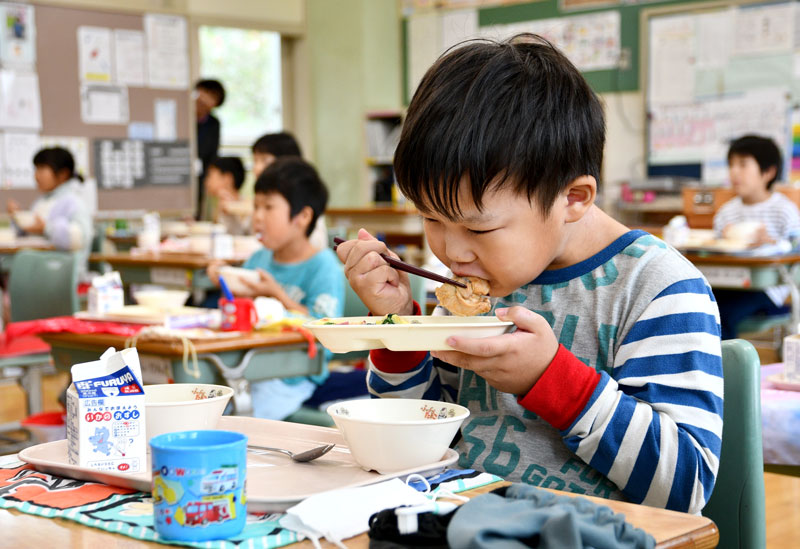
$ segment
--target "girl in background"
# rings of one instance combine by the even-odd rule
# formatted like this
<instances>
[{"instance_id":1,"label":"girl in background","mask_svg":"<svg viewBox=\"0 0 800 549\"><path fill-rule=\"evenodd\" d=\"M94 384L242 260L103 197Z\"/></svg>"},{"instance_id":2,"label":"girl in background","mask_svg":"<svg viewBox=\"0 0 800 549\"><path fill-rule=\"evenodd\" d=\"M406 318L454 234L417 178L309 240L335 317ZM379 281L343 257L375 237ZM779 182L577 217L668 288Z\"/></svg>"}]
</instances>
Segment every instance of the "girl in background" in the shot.
<instances>
[{"instance_id":1,"label":"girl in background","mask_svg":"<svg viewBox=\"0 0 800 549\"><path fill-rule=\"evenodd\" d=\"M43 235L59 250L79 252L81 261L85 264L89 253L92 237L92 219L83 199L82 184L83 178L75 172L74 158L68 150L58 147L41 149L33 158L37 187L42 195L33 202L29 219L22 216L19 205L13 200L7 201L7 210L19 235Z\"/></svg>"}]
</instances>

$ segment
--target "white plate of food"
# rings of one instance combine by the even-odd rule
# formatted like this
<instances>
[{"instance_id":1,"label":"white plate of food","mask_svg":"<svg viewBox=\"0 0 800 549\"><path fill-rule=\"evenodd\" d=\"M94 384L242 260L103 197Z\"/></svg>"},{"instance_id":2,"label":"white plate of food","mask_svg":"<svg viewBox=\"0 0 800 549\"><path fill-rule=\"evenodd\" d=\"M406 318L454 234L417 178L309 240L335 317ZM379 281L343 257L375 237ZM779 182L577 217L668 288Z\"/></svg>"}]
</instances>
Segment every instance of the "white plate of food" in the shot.
<instances>
[{"instance_id":1,"label":"white plate of food","mask_svg":"<svg viewBox=\"0 0 800 549\"><path fill-rule=\"evenodd\" d=\"M387 315L383 317L353 317L325 318L305 323L304 327L311 331L321 344L335 353L340 353L385 348L395 351L422 351L453 350L446 342L448 337L453 336L480 338L501 335L511 330L514 325L511 321L502 321L495 316L411 316Z\"/></svg>"}]
</instances>

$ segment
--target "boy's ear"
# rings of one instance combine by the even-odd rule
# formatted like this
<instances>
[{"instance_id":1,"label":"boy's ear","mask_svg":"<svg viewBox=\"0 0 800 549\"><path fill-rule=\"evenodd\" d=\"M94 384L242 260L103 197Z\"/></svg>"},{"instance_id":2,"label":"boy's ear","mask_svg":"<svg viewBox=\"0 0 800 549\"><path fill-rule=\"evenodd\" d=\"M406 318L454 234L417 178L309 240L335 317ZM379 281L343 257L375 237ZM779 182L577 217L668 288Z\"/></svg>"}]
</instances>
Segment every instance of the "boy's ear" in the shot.
<instances>
[{"instance_id":1,"label":"boy's ear","mask_svg":"<svg viewBox=\"0 0 800 549\"><path fill-rule=\"evenodd\" d=\"M777 171L777 167L775 166L770 166L763 172L762 173L762 179L763 179L765 183L771 180L775 177L776 177Z\"/></svg>"},{"instance_id":2,"label":"boy's ear","mask_svg":"<svg viewBox=\"0 0 800 549\"><path fill-rule=\"evenodd\" d=\"M566 198L566 211L565 222L569 223L579 221L583 216L595 202L597 190L597 183L594 177L589 175L584 175L575 179L568 185L563 194Z\"/></svg>"},{"instance_id":3,"label":"boy's ear","mask_svg":"<svg viewBox=\"0 0 800 549\"><path fill-rule=\"evenodd\" d=\"M300 224L304 229L308 227L313 217L313 209L309 206L305 206L292 218L292 222Z\"/></svg>"}]
</instances>

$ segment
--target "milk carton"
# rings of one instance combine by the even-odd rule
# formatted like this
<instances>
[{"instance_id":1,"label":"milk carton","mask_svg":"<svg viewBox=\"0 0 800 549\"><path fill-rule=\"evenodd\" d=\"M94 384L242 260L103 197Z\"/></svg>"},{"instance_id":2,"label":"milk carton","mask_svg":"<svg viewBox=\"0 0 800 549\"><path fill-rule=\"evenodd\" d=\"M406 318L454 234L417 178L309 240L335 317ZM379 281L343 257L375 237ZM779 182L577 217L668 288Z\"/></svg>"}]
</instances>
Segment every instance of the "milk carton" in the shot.
<instances>
[{"instance_id":1,"label":"milk carton","mask_svg":"<svg viewBox=\"0 0 800 549\"><path fill-rule=\"evenodd\" d=\"M72 382L67 393L67 424L68 456L71 464L98 470L134 473L147 471L147 439L145 431L145 399L140 365L137 351L133 348L115 352L115 348L109 348L98 361L72 365Z\"/></svg>"},{"instance_id":2,"label":"milk carton","mask_svg":"<svg viewBox=\"0 0 800 549\"><path fill-rule=\"evenodd\" d=\"M114 310L124 308L124 294L120 274L116 270L96 277L92 280L91 285L88 291L88 311L94 315L101 315Z\"/></svg>"}]
</instances>

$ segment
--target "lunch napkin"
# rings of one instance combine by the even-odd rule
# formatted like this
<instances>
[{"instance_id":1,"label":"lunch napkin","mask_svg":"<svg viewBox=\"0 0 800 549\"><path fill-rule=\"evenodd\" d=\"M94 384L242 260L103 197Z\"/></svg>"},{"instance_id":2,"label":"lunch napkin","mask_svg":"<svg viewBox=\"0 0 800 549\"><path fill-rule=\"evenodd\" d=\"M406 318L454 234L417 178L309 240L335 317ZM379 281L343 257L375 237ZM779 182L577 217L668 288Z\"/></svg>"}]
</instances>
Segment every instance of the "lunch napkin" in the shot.
<instances>
[{"instance_id":1,"label":"lunch napkin","mask_svg":"<svg viewBox=\"0 0 800 549\"><path fill-rule=\"evenodd\" d=\"M343 548L342 540L370 530L368 520L371 515L384 509L407 505L423 504L429 501L425 495L396 478L387 481L367 486L334 490L314 495L287 510L286 515L280 521L281 526L309 538L315 546L319 548L319 539L323 538Z\"/></svg>"}]
</instances>

